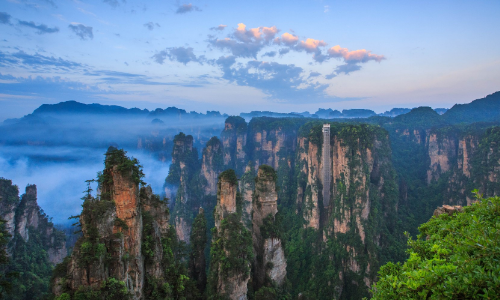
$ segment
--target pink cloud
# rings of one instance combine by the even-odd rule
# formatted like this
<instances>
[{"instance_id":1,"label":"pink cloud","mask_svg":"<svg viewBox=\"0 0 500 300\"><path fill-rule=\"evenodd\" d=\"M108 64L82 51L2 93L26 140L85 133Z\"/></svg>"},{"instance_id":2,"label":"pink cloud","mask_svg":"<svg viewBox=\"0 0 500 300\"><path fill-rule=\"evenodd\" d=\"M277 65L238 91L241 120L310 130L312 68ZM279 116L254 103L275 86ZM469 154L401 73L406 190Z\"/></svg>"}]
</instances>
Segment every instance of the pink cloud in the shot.
<instances>
[{"instance_id":1,"label":"pink cloud","mask_svg":"<svg viewBox=\"0 0 500 300\"><path fill-rule=\"evenodd\" d=\"M307 52L317 52L319 47L322 47L328 45L322 40L317 40L309 38L307 38L306 41L301 41L298 47L306 51Z\"/></svg>"},{"instance_id":2,"label":"pink cloud","mask_svg":"<svg viewBox=\"0 0 500 300\"><path fill-rule=\"evenodd\" d=\"M237 28L234 33L234 36L238 39L243 42L252 42L252 40L259 41L263 39L266 41L272 40L279 31L276 26L268 27L260 26L262 27L252 28L248 30L246 29L246 25L242 23L239 23Z\"/></svg>"},{"instance_id":3,"label":"pink cloud","mask_svg":"<svg viewBox=\"0 0 500 300\"><path fill-rule=\"evenodd\" d=\"M343 48L337 45L332 47L327 51L330 57L342 57L347 62L355 63L358 62L366 62L372 60L379 62L385 59L384 55L379 55L373 54L369 51L364 49L350 51L346 48Z\"/></svg>"},{"instance_id":4,"label":"pink cloud","mask_svg":"<svg viewBox=\"0 0 500 300\"><path fill-rule=\"evenodd\" d=\"M281 35L281 38L277 37L275 40L275 43L280 44L281 42L289 46L291 46L297 43L299 39L298 36L285 32L285 33Z\"/></svg>"}]
</instances>

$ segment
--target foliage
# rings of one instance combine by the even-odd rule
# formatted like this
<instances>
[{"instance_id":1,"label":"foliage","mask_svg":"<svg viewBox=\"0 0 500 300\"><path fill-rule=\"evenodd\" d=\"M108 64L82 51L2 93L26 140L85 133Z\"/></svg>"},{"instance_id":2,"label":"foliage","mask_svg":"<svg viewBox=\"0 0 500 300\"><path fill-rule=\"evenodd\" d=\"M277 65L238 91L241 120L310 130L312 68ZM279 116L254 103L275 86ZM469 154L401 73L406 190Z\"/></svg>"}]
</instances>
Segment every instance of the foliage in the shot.
<instances>
[{"instance_id":1,"label":"foliage","mask_svg":"<svg viewBox=\"0 0 500 300\"><path fill-rule=\"evenodd\" d=\"M2 177L0 177L0 194L1 204L4 205L8 205L17 204L19 201L19 189L17 185L13 185L11 180L6 179Z\"/></svg>"},{"instance_id":2,"label":"foliage","mask_svg":"<svg viewBox=\"0 0 500 300\"><path fill-rule=\"evenodd\" d=\"M193 174L199 169L200 163L198 157L198 153L196 149L192 147L193 143L193 138L190 134L186 136L183 132L181 132L174 137L174 147L172 151L172 163L169 169L169 173L165 181L166 184L176 185L180 185L180 179L184 172L188 175L187 182L189 182ZM181 161L185 166L184 170L181 170Z\"/></svg>"},{"instance_id":3,"label":"foliage","mask_svg":"<svg viewBox=\"0 0 500 300\"><path fill-rule=\"evenodd\" d=\"M29 234L29 238L25 240L17 231L8 245L11 255L8 262L0 258L6 264L0 265L1 281L0 293L2 293L7 289L11 288L11 292L8 298L13 300L28 299L42 299L48 295L52 271L53 267L49 260L48 251L51 247L57 248L64 246L64 234L55 229L50 219L36 204L36 198L27 193L22 196L21 200L15 210L15 223L19 224L19 219L21 215L31 213L38 215L38 222L37 227L27 226L26 230ZM0 221L0 227L4 227L0 231L0 251L4 250L5 244L9 239L5 231L5 225ZM36 187L27 185L27 191ZM15 187L11 192L17 191L17 187Z\"/></svg>"},{"instance_id":4,"label":"foliage","mask_svg":"<svg viewBox=\"0 0 500 300\"><path fill-rule=\"evenodd\" d=\"M443 115L443 119L452 124L463 123L486 122L497 122L500 118L499 119L500 99L500 91L495 93L491 94L484 98L475 100L470 103L466 104L456 104Z\"/></svg>"},{"instance_id":5,"label":"foliage","mask_svg":"<svg viewBox=\"0 0 500 300\"><path fill-rule=\"evenodd\" d=\"M166 235L161 237L162 249L163 256L160 263L164 273L164 278L156 278L149 275L146 276L144 293L147 299L197 299L199 295L195 282L188 277L186 264L187 254L187 250L185 244L177 239L176 233L174 227L170 226ZM153 244L153 219L150 213L143 213L143 246L142 251L145 256L145 265L157 263L154 259Z\"/></svg>"},{"instance_id":6,"label":"foliage","mask_svg":"<svg viewBox=\"0 0 500 300\"><path fill-rule=\"evenodd\" d=\"M132 179L135 184L145 184L145 182L141 179L145 176L143 172L142 167L139 162L136 158L130 158L126 156L127 152L122 149L118 149L112 146L108 148L108 149L105 155L105 169L103 173L101 173L98 180L100 184L105 184L109 185L112 184L112 180L111 170L116 166L118 171L120 172L122 176Z\"/></svg>"},{"instance_id":7,"label":"foliage","mask_svg":"<svg viewBox=\"0 0 500 300\"><path fill-rule=\"evenodd\" d=\"M77 290L73 296L73 300L124 300L131 299L132 295L128 291L125 285L125 283L114 278L109 278L107 281L103 281L99 289L94 289L87 287L81 286L78 291ZM58 299L64 295L68 294L62 294Z\"/></svg>"},{"instance_id":8,"label":"foliage","mask_svg":"<svg viewBox=\"0 0 500 300\"><path fill-rule=\"evenodd\" d=\"M204 292L206 287L206 283L207 279L206 274L206 270L205 249L207 245L207 221L204 213L202 209L194 220L191 232L190 238L191 246L191 250L189 258L189 269L191 278L196 282L199 291Z\"/></svg>"},{"instance_id":9,"label":"foliage","mask_svg":"<svg viewBox=\"0 0 500 300\"><path fill-rule=\"evenodd\" d=\"M218 179L219 181L223 180L228 182L232 184L232 185L236 185L238 184L238 180L235 172L233 169L229 169L219 174Z\"/></svg>"},{"instance_id":10,"label":"foliage","mask_svg":"<svg viewBox=\"0 0 500 300\"><path fill-rule=\"evenodd\" d=\"M253 259L252 237L250 232L240 221L240 215L232 213L228 215L221 223L219 229L213 227L212 232L213 239L210 254L210 268L208 282L208 299L223 299L225 292L217 290L219 278L225 280L234 276L250 276L250 263Z\"/></svg>"},{"instance_id":11,"label":"foliage","mask_svg":"<svg viewBox=\"0 0 500 300\"><path fill-rule=\"evenodd\" d=\"M372 289L373 299L474 299L478 298L493 299L500 293L500 266L498 262L500 258L500 197L495 197L484 199L477 194L477 202L468 207L464 207L462 213L454 213L453 215L443 214L432 219L419 227L420 233L415 241L411 237L408 241L410 258L402 264L387 263L379 272L379 281Z\"/></svg>"},{"instance_id":12,"label":"foliage","mask_svg":"<svg viewBox=\"0 0 500 300\"><path fill-rule=\"evenodd\" d=\"M276 217L276 221L275 222L275 217L271 214L267 215L262 221L263 223L261 227L260 226L260 231L263 239L274 238L281 238L282 234L281 229L281 224L277 221L280 219L278 215Z\"/></svg>"},{"instance_id":13,"label":"foliage","mask_svg":"<svg viewBox=\"0 0 500 300\"><path fill-rule=\"evenodd\" d=\"M270 180L276 183L277 179L277 175L275 170L271 166L263 164L259 166L259 171L261 171L262 177L266 179L264 180ZM257 182L259 177L256 177L256 182Z\"/></svg>"},{"instance_id":14,"label":"foliage","mask_svg":"<svg viewBox=\"0 0 500 300\"><path fill-rule=\"evenodd\" d=\"M5 271L4 266L9 262L9 258L6 249L8 243L11 236L7 231L5 225L6 221L0 218L0 276L0 299L7 294L11 292L12 287L11 283L7 280L13 274L7 274Z\"/></svg>"}]
</instances>

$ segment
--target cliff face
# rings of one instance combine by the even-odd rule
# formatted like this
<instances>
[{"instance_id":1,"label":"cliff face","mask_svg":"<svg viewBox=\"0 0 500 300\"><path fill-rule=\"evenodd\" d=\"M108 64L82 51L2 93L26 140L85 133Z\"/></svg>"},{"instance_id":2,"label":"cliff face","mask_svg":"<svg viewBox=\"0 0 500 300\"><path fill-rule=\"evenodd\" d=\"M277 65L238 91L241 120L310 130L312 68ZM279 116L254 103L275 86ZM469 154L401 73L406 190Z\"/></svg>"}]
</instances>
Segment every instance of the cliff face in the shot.
<instances>
[{"instance_id":1,"label":"cliff face","mask_svg":"<svg viewBox=\"0 0 500 300\"><path fill-rule=\"evenodd\" d=\"M444 175L443 182L445 180L443 198L436 204L439 205L447 204L452 205L469 205L472 200L471 190L478 188L479 192L487 196L496 195L500 190L498 186L500 170L500 157L497 145L500 141L498 133L498 127L481 129L470 132L457 130L451 131L435 130L437 133L431 131L428 136L428 154L430 162L427 172L427 183L431 187L440 185L439 179Z\"/></svg>"},{"instance_id":2,"label":"cliff face","mask_svg":"<svg viewBox=\"0 0 500 300\"><path fill-rule=\"evenodd\" d=\"M226 119L224 131L221 134L222 144L224 149L223 152L223 162L226 167L234 169L239 174L243 174L248 160L246 151L247 143L247 124L243 118L239 117L230 117Z\"/></svg>"},{"instance_id":3,"label":"cliff face","mask_svg":"<svg viewBox=\"0 0 500 300\"><path fill-rule=\"evenodd\" d=\"M28 185L24 194L19 199L19 191L17 186L12 184L11 180L0 178L0 218L6 220L6 228L10 235L6 250L10 260L2 268L2 272L15 272L18 276L7 278L12 288L12 293L8 296L13 300L33 298L38 299L48 296L52 269L54 265L60 263L67 256L67 252L64 232L56 230L49 218L37 204L37 189L35 185ZM36 295L32 294L36 291Z\"/></svg>"},{"instance_id":4,"label":"cliff face","mask_svg":"<svg viewBox=\"0 0 500 300\"><path fill-rule=\"evenodd\" d=\"M294 274L291 278L295 293L308 293L311 298L326 296L315 292L307 291L308 286L301 286L311 280L311 286L319 284L318 278L327 278L324 284L329 287L321 292L340 297L363 297L368 295L368 289L375 279L382 258L394 254L387 250L389 240L401 237L395 229L396 218L389 217L397 214L398 192L394 169L391 162L391 152L387 132L379 127L364 125L332 124L330 144L330 179L331 186L329 206L324 207L323 203L322 152L323 139L321 131L323 122L312 122L266 118L251 120L247 132L247 156L249 161L239 181L239 192L227 181L219 180L218 204L215 210L215 227L220 228L226 215L234 215L252 232L254 256L252 282L255 292L262 292L261 287L272 286L269 282L273 282L279 286L285 282L287 267ZM223 134L224 168L233 163L238 149L235 144L236 136L227 134L235 129L229 121ZM276 223L275 217L279 203L289 215L287 224ZM288 243L288 249L284 248L279 233L282 227L289 228L287 234L294 237ZM310 256L331 261L327 264L308 262L309 266L305 268L303 259ZM270 169L276 177L272 180L264 176L261 166ZM415 141L425 144L421 131L413 132ZM311 254L296 254L296 249L307 249ZM230 281L241 287L242 281L241 277ZM302 258L287 259L298 255ZM220 281L217 290L222 289ZM256 169L258 174L254 182Z\"/></svg>"},{"instance_id":5,"label":"cliff face","mask_svg":"<svg viewBox=\"0 0 500 300\"><path fill-rule=\"evenodd\" d=\"M320 216L319 203L321 181L320 174L320 159L318 145L310 141L304 137L299 137L298 142L299 148L297 161L299 168L300 175L298 176L297 203L302 209L304 218L308 227L319 229L320 225Z\"/></svg>"},{"instance_id":6,"label":"cliff face","mask_svg":"<svg viewBox=\"0 0 500 300\"><path fill-rule=\"evenodd\" d=\"M201 175L206 182L204 188L204 195L216 195L217 191L217 181L218 175L222 172L223 166L223 149L222 144L217 137L213 137L207 144L203 151L202 158Z\"/></svg>"},{"instance_id":7,"label":"cliff face","mask_svg":"<svg viewBox=\"0 0 500 300\"><path fill-rule=\"evenodd\" d=\"M276 190L276 174L273 168L266 165L259 167L254 194L253 215L253 246L256 259L254 261L254 289L257 290L265 284L272 286L275 284L280 286L284 283L286 275L286 261L279 232L277 229L275 217L278 211L278 207L277 203L278 197Z\"/></svg>"},{"instance_id":8,"label":"cliff face","mask_svg":"<svg viewBox=\"0 0 500 300\"><path fill-rule=\"evenodd\" d=\"M181 133L174 137L174 146L172 154L172 162L170 168L168 177L166 178L165 189L167 195L173 196L175 191L175 195L172 214L177 234L180 240L189 243L189 239L190 235L193 215L197 208L196 200L200 197L193 188L192 180L197 177L195 174L200 168L197 151L193 146L193 137L189 135L187 136ZM216 173L216 170L210 170L210 172ZM197 186L198 189L202 187Z\"/></svg>"},{"instance_id":9,"label":"cliff face","mask_svg":"<svg viewBox=\"0 0 500 300\"><path fill-rule=\"evenodd\" d=\"M304 219L305 226L320 231L322 235L322 240L326 243L334 262L337 276L329 275L329 285L336 286L332 291L338 297L347 292L353 298L352 285L353 280L357 282L359 295L366 294L368 289L376 278L376 271L379 266L378 261L382 251L378 249L388 246L383 240L387 238L384 228L391 227L391 221L386 221L387 216L396 215L397 201L397 185L391 161L391 152L387 133L382 129L365 125L357 125L331 124L330 141L324 141L321 131L322 124L311 124L298 139L297 164L297 203ZM323 178L322 147L326 142L330 143L330 178ZM331 186L329 206L323 207L322 191L324 180L330 180Z\"/></svg>"},{"instance_id":10,"label":"cliff face","mask_svg":"<svg viewBox=\"0 0 500 300\"><path fill-rule=\"evenodd\" d=\"M112 180L112 184L103 186L102 190L104 195L109 196L109 199L95 199L90 197L85 201L80 220L83 236L76 244L68 266L68 288L72 291L77 291L81 286L97 289L110 277L124 282L127 288L133 295L134 299L141 299L144 285L144 261L141 256L142 236L142 217L140 207L139 190L138 185L133 182L128 174L124 176L118 170L118 166L115 165L104 171ZM98 210L101 214L95 214Z\"/></svg>"},{"instance_id":11,"label":"cliff face","mask_svg":"<svg viewBox=\"0 0 500 300\"><path fill-rule=\"evenodd\" d=\"M25 194L19 199L17 186L13 185L10 180L0 179L0 217L6 221L7 230L11 236L9 246L6 251L11 255L15 255L14 250L19 237L24 243L28 243L30 239L30 232L34 232L38 235L41 235L42 248L47 252L47 258L50 263L54 265L60 263L68 253L64 241L64 233L55 229L53 224L49 221L48 216L43 213L37 202L37 190L36 185L29 185L26 187Z\"/></svg>"},{"instance_id":12,"label":"cliff face","mask_svg":"<svg viewBox=\"0 0 500 300\"><path fill-rule=\"evenodd\" d=\"M171 246L173 237L169 236L169 212L166 202L153 195L150 187L139 188L141 173L137 161L128 159L121 150L108 150L106 157L106 167L99 179L101 194L97 199L88 194L84 202L82 213L79 218L83 235L77 242L70 259L63 267L66 271L64 276L55 279L54 291L57 296L65 292L71 295L75 293L92 294L105 293L103 289L108 284L118 281L125 287L126 291L133 299L145 299L153 292L157 284L166 284L170 257L172 250L165 252Z\"/></svg>"},{"instance_id":13,"label":"cliff face","mask_svg":"<svg viewBox=\"0 0 500 300\"><path fill-rule=\"evenodd\" d=\"M248 290L247 286L250 279L250 263L252 259L251 234L242 223L241 216L241 197L237 191L237 179L234 170L228 170L220 174L218 183L217 204L214 214L215 224L213 231L209 280L209 297L214 298L225 298L242 300L247 299L247 294Z\"/></svg>"}]
</instances>

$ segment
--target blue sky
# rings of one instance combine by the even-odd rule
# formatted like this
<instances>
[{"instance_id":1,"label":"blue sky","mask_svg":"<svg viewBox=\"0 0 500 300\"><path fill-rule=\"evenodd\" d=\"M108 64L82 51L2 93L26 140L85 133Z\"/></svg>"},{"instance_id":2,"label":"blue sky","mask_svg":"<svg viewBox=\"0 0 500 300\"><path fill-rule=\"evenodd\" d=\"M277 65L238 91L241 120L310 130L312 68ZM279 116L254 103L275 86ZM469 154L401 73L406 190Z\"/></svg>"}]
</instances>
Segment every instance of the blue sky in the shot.
<instances>
[{"instance_id":1,"label":"blue sky","mask_svg":"<svg viewBox=\"0 0 500 300\"><path fill-rule=\"evenodd\" d=\"M295 111L316 111L318 107L336 109L367 108L382 112L393 107L412 107L424 105L435 107L450 107L456 103L464 103L500 90L500 1L232 1L182 1L87 0L0 0L0 119L19 117L30 112L41 104L72 100L88 103L100 103L152 109L159 107L175 106L191 111L219 110L224 113L235 114L252 110Z\"/></svg>"}]
</instances>

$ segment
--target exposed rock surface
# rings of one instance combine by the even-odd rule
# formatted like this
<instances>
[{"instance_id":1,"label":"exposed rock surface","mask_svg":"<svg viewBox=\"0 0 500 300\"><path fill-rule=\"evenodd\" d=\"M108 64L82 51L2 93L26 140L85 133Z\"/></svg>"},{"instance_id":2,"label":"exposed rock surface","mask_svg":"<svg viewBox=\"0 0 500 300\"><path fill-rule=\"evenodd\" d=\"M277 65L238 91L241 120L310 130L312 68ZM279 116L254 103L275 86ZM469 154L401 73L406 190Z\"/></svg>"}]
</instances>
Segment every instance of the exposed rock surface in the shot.
<instances>
[{"instance_id":1,"label":"exposed rock surface","mask_svg":"<svg viewBox=\"0 0 500 300\"><path fill-rule=\"evenodd\" d=\"M258 171L254 193L253 216L253 245L256 258L254 262L254 285L256 290L264 285L267 277L279 286L283 285L286 275L286 261L281 244L281 240L275 229L275 216L278 211L277 201L278 197L276 190L276 172L269 166L265 165L261 165Z\"/></svg>"},{"instance_id":2,"label":"exposed rock surface","mask_svg":"<svg viewBox=\"0 0 500 300\"><path fill-rule=\"evenodd\" d=\"M106 166L101 184L101 198L95 198L88 194L83 206L83 210L79 218L83 235L77 242L66 268L67 272L65 280L55 279L54 293L57 295L64 291L74 292L80 289L90 288L98 291L105 281L111 278L124 282L127 290L131 295L133 299L145 299L146 276L163 279L165 266L162 265L163 257L162 239L169 229L169 217L166 202L160 200L158 196L153 195L150 187L144 187L139 190L138 183L134 178L138 175L136 169L125 169L112 162L118 159L107 154L106 159ZM144 222L148 222L150 238L148 242L148 257L143 256Z\"/></svg>"},{"instance_id":3,"label":"exposed rock surface","mask_svg":"<svg viewBox=\"0 0 500 300\"><path fill-rule=\"evenodd\" d=\"M246 300L248 290L247 286L250 279L250 263L251 253L247 253L248 246L244 244L247 242L251 244L250 232L243 225L241 219L241 211L237 212L237 198L240 197L237 191L238 185L236 175L233 170L227 170L219 175L217 198L217 204L214 214L216 231L214 233L212 243L211 279L209 280L211 285L210 292L214 297L227 298L233 300Z\"/></svg>"},{"instance_id":4,"label":"exposed rock surface","mask_svg":"<svg viewBox=\"0 0 500 300\"><path fill-rule=\"evenodd\" d=\"M223 157L222 144L217 137L213 137L207 144L206 148L203 150L201 172L201 176L205 179L206 183L204 190L204 195L216 195L217 191L217 181L218 175L222 172L223 166Z\"/></svg>"},{"instance_id":5,"label":"exposed rock surface","mask_svg":"<svg viewBox=\"0 0 500 300\"><path fill-rule=\"evenodd\" d=\"M11 255L16 255L11 250L15 248L16 238L17 234L25 243L29 241L31 232L35 231L41 235L42 246L47 253L47 260L54 265L60 263L67 256L67 251L64 239L64 233L54 228L54 226L38 205L37 200L37 190L36 185L28 185L23 195L19 198L17 186L13 185L11 180L4 179L0 179L0 218L6 220L7 230L11 236L7 251Z\"/></svg>"},{"instance_id":6,"label":"exposed rock surface","mask_svg":"<svg viewBox=\"0 0 500 300\"><path fill-rule=\"evenodd\" d=\"M436 217L443 214L453 215L455 213L462 212L463 210L462 206L456 206L444 205L441 207L439 207L434 211L433 216Z\"/></svg>"}]
</instances>

